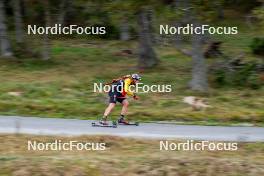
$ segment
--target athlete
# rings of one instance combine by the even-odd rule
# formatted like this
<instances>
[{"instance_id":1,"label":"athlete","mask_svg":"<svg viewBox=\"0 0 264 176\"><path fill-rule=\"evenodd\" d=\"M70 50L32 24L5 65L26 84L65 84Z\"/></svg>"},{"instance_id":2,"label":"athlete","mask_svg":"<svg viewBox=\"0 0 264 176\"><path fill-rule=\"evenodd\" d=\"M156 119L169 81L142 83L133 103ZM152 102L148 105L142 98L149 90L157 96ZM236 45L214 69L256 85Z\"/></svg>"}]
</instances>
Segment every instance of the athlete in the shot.
<instances>
[{"instance_id":1,"label":"athlete","mask_svg":"<svg viewBox=\"0 0 264 176\"><path fill-rule=\"evenodd\" d=\"M106 125L107 125L107 118L115 106L116 104L116 102L118 102L122 104L122 108L120 116L118 120L118 123L128 124L129 122L125 120L125 116L127 112L129 104L128 100L126 99L126 95L133 97L136 100L140 99L139 98L135 93L130 90L130 86L132 85L136 85L141 79L140 75L136 74L131 74L133 75L128 75L120 79L114 80L113 81L111 84L111 89L108 94L109 96L109 104L108 106L105 110L103 117L100 122L101 124Z\"/></svg>"}]
</instances>

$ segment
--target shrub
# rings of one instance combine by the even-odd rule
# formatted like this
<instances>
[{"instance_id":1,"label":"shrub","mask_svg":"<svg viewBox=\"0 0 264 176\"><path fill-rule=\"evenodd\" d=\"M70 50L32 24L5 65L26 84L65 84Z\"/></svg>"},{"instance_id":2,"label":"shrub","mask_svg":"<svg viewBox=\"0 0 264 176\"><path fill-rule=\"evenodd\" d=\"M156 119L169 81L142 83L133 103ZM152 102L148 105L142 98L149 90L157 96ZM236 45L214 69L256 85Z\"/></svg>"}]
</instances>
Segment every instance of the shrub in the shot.
<instances>
[{"instance_id":1,"label":"shrub","mask_svg":"<svg viewBox=\"0 0 264 176\"><path fill-rule=\"evenodd\" d=\"M215 69L212 72L212 76L214 85L221 87L227 86L234 87L246 87L254 89L256 89L260 88L263 84L263 83L260 77L261 74L258 69L259 68L259 64L255 62L248 62L238 67L232 67L232 65L230 65L226 67L219 67Z\"/></svg>"},{"instance_id":2,"label":"shrub","mask_svg":"<svg viewBox=\"0 0 264 176\"><path fill-rule=\"evenodd\" d=\"M264 38L254 38L252 42L251 43L250 47L252 51L252 53L259 55L264 55Z\"/></svg>"}]
</instances>

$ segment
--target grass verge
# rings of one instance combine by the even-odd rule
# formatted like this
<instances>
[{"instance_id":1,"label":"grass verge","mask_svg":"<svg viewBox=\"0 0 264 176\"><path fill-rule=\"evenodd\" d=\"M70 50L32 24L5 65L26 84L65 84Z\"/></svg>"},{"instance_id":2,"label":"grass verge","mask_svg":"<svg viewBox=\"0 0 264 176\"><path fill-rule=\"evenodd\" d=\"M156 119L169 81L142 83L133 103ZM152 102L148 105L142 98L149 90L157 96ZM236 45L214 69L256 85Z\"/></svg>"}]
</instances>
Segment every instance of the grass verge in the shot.
<instances>
[{"instance_id":1,"label":"grass verge","mask_svg":"<svg viewBox=\"0 0 264 176\"><path fill-rule=\"evenodd\" d=\"M133 176L140 175L149 175L153 176L168 175L177 175L181 176L188 175L213 175L218 176L249 175L260 176L264 174L264 143L242 143L238 145L238 151L159 151L159 141L154 140L132 139L121 138L117 137L103 136L60 137L21 135L0 135L1 146L0 147L0 175L21 175L25 176L30 175L87 175L97 176L106 174L110 176L129 175ZM27 140L42 142L52 142L59 139L63 142L68 142L72 140L80 142L105 142L107 147L106 151L27 151ZM170 141L173 142L182 142L180 141Z\"/></svg>"}]
</instances>

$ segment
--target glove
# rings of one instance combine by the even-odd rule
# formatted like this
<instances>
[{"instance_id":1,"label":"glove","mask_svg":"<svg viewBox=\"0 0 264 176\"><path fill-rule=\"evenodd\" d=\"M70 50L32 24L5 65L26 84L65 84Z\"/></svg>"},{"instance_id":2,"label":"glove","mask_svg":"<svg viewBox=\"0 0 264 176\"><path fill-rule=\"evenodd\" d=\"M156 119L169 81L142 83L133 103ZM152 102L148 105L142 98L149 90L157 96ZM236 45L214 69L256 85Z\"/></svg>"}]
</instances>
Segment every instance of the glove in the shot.
<instances>
[{"instance_id":1,"label":"glove","mask_svg":"<svg viewBox=\"0 0 264 176\"><path fill-rule=\"evenodd\" d=\"M136 100L140 99L139 98L139 97L135 95L132 97Z\"/></svg>"}]
</instances>

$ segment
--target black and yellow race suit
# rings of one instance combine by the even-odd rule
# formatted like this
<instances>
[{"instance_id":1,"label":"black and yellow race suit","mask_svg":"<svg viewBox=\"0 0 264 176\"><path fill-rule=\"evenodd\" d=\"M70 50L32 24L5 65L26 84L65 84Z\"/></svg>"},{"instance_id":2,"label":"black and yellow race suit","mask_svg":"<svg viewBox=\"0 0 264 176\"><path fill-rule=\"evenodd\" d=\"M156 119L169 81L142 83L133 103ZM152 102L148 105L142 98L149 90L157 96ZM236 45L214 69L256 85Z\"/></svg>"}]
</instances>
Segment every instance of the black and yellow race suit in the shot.
<instances>
[{"instance_id":1,"label":"black and yellow race suit","mask_svg":"<svg viewBox=\"0 0 264 176\"><path fill-rule=\"evenodd\" d=\"M109 98L109 103L116 103L118 101L120 103L121 103L126 99L126 95L130 96L134 96L135 95L134 92L130 91L129 87L131 86L129 85L134 85L134 83L133 79L129 78L127 78L123 80L119 80L117 83L113 83L112 86L112 87L108 94L109 94L110 100Z\"/></svg>"}]
</instances>

